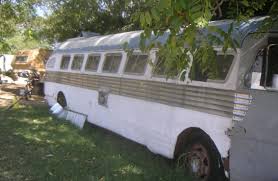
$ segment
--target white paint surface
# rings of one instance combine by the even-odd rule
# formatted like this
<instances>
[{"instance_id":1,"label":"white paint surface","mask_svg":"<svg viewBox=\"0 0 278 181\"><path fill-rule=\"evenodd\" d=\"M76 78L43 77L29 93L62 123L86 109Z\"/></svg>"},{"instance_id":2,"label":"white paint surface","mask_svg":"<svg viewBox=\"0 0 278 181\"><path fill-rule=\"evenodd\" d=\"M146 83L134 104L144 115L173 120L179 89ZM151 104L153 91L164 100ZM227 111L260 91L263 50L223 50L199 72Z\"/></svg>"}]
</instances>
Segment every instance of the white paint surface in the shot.
<instances>
[{"instance_id":1,"label":"white paint surface","mask_svg":"<svg viewBox=\"0 0 278 181\"><path fill-rule=\"evenodd\" d=\"M50 111L54 114L59 114L63 111L63 107L58 103L54 104L50 109Z\"/></svg>"},{"instance_id":2,"label":"white paint surface","mask_svg":"<svg viewBox=\"0 0 278 181\"><path fill-rule=\"evenodd\" d=\"M66 118L66 120L68 120L73 124L79 128L82 129L86 120L86 116L85 115L70 111L67 111Z\"/></svg>"},{"instance_id":3,"label":"white paint surface","mask_svg":"<svg viewBox=\"0 0 278 181\"><path fill-rule=\"evenodd\" d=\"M56 104L56 97L59 91L63 92L67 101L69 109L88 115L88 121L92 123L117 133L127 138L147 146L152 152L160 154L173 159L176 141L179 134L184 130L191 127L196 127L201 129L207 133L212 139L216 145L222 157L227 157L230 146L230 138L225 133L226 130L232 126L232 119L182 108L136 99L117 95L109 94L108 101L108 107L98 105L98 92L86 89L49 82L45 82L45 97L50 105Z\"/></svg>"},{"instance_id":4,"label":"white paint surface","mask_svg":"<svg viewBox=\"0 0 278 181\"><path fill-rule=\"evenodd\" d=\"M69 121L73 124L81 129L82 129L86 120L87 116L79 113L64 109L59 103L55 103L50 109L50 112L55 115L61 118L65 119Z\"/></svg>"}]
</instances>

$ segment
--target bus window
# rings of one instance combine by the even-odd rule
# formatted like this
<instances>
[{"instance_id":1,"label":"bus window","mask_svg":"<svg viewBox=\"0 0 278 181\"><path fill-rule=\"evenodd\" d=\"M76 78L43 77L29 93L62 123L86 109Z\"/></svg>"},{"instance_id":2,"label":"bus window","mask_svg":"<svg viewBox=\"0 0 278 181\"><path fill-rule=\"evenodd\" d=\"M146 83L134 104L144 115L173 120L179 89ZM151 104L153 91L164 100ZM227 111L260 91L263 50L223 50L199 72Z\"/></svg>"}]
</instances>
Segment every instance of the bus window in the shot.
<instances>
[{"instance_id":1,"label":"bus window","mask_svg":"<svg viewBox=\"0 0 278 181\"><path fill-rule=\"evenodd\" d=\"M86 71L92 71L96 72L100 61L100 55L96 55L92 54L88 56L85 68Z\"/></svg>"},{"instance_id":2,"label":"bus window","mask_svg":"<svg viewBox=\"0 0 278 181\"><path fill-rule=\"evenodd\" d=\"M147 65L148 55L147 55L134 54L129 56L125 67L125 71L123 72L130 74L136 74L143 75L145 71L146 65Z\"/></svg>"},{"instance_id":3,"label":"bus window","mask_svg":"<svg viewBox=\"0 0 278 181\"><path fill-rule=\"evenodd\" d=\"M69 64L70 60L70 56L63 56L61 61L60 68L60 69L64 70L68 69Z\"/></svg>"},{"instance_id":4,"label":"bus window","mask_svg":"<svg viewBox=\"0 0 278 181\"><path fill-rule=\"evenodd\" d=\"M82 66L84 57L83 55L74 55L73 61L71 67L72 70L80 70Z\"/></svg>"},{"instance_id":5,"label":"bus window","mask_svg":"<svg viewBox=\"0 0 278 181\"><path fill-rule=\"evenodd\" d=\"M114 53L112 54L108 54L106 55L103 67L103 72L112 73L117 73L119 68L122 57L123 56L119 53Z\"/></svg>"},{"instance_id":6,"label":"bus window","mask_svg":"<svg viewBox=\"0 0 278 181\"><path fill-rule=\"evenodd\" d=\"M278 57L278 44L270 44L266 49L266 54L262 67L262 73L260 85L265 87L269 87L278 88L278 61L277 63Z\"/></svg>"},{"instance_id":7,"label":"bus window","mask_svg":"<svg viewBox=\"0 0 278 181\"><path fill-rule=\"evenodd\" d=\"M203 70L202 69L198 61L198 60L193 61L190 73L190 76L191 80L201 81L206 82L210 80L220 80L224 81L226 78L232 64L234 57L233 55L216 55L216 68Z\"/></svg>"},{"instance_id":8,"label":"bus window","mask_svg":"<svg viewBox=\"0 0 278 181\"><path fill-rule=\"evenodd\" d=\"M263 58L264 53L264 49L261 49L257 54L255 60L255 61L252 66L250 70L250 72L249 70L245 76L244 81L245 87L253 89L264 89L260 84L262 70Z\"/></svg>"},{"instance_id":9,"label":"bus window","mask_svg":"<svg viewBox=\"0 0 278 181\"><path fill-rule=\"evenodd\" d=\"M170 67L169 68L168 66L169 70L166 69L165 63L165 59L161 57L157 56L155 64L153 68L153 73L154 77L164 77L166 76L166 72L169 72L169 77L176 77L178 74L178 70L176 65L174 64L170 64L174 66Z\"/></svg>"}]
</instances>

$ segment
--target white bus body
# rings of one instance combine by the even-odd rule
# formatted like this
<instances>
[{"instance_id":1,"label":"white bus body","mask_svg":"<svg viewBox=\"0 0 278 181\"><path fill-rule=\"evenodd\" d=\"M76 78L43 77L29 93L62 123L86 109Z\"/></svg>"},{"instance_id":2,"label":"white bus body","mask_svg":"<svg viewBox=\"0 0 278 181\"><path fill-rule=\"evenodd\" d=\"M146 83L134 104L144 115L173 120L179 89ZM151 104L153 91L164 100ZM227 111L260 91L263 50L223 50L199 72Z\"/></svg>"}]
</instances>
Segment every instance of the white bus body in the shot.
<instances>
[{"instance_id":1,"label":"white bus body","mask_svg":"<svg viewBox=\"0 0 278 181\"><path fill-rule=\"evenodd\" d=\"M230 133L235 123L243 120L252 99L248 91L243 89L244 75L254 60L256 53L266 42L268 34L259 39L248 38L236 52L232 51L226 53L230 57L228 65L223 69L221 80L191 80L188 73L184 81L176 80L154 75L150 63L145 63L144 68L132 69L135 73L127 72L128 60L127 54L121 47L126 41L130 48L134 48L134 56L144 55L138 48L141 31L136 31L111 35L70 39L59 46L50 57L46 67L45 97L50 105L55 105L60 94L67 109L87 115L87 121L94 124L110 130L127 138L147 146L153 152L171 158L177 156L188 135L193 135L197 132L201 132L214 144L221 161L221 167L225 167L227 176L228 170L229 151L231 147L231 137ZM232 21L222 21L220 22L212 22L210 26L228 27ZM146 55L155 64L157 60L156 55L155 48ZM250 32L247 25L242 24L238 26L246 33L242 38L247 38ZM248 26L260 21L260 17L249 21ZM227 57L222 55L221 48L215 48L220 58ZM96 64L88 63L89 59ZM147 57L141 56L142 60ZM159 41L163 41L163 37Z\"/></svg>"}]
</instances>

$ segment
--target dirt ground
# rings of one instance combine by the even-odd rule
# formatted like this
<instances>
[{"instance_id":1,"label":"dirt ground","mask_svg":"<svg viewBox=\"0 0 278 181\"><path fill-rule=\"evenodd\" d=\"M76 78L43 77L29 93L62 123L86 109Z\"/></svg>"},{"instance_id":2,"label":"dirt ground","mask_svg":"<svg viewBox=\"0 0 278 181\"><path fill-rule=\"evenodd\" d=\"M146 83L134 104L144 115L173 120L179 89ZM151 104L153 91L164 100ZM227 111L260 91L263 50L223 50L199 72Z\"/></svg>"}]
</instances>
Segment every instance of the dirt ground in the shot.
<instances>
[{"instance_id":1,"label":"dirt ground","mask_svg":"<svg viewBox=\"0 0 278 181\"><path fill-rule=\"evenodd\" d=\"M22 97L22 96L19 95L20 89L24 89L24 85L12 84L0 84L0 108L7 108ZM19 101L19 103L27 105L33 105L42 104L46 104L45 100L44 100L43 96L33 95L32 96L32 97L27 100L24 99L24 98Z\"/></svg>"}]
</instances>

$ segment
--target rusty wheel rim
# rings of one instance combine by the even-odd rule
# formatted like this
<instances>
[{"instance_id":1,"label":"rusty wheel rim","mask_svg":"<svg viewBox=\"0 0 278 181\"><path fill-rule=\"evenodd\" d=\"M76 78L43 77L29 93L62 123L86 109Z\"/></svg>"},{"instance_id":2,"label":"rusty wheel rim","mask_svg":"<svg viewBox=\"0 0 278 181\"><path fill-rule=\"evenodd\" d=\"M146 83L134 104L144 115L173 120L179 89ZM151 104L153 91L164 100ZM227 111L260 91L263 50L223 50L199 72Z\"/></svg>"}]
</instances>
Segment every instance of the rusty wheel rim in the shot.
<instances>
[{"instance_id":1,"label":"rusty wheel rim","mask_svg":"<svg viewBox=\"0 0 278 181\"><path fill-rule=\"evenodd\" d=\"M185 167L190 173L193 177L201 179L202 181L206 181L208 178L210 171L210 161L207 149L202 145L200 144L194 144L190 149L185 158Z\"/></svg>"}]
</instances>

